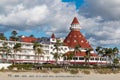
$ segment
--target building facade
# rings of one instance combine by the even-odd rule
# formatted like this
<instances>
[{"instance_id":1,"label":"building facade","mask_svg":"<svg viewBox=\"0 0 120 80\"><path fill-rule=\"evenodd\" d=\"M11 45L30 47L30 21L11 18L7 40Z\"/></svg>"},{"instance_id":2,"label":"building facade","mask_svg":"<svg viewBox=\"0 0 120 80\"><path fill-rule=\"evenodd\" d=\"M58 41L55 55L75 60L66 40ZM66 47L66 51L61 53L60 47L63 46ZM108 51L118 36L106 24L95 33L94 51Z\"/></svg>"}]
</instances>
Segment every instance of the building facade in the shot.
<instances>
[{"instance_id":1,"label":"building facade","mask_svg":"<svg viewBox=\"0 0 120 80\"><path fill-rule=\"evenodd\" d=\"M76 63L80 64L85 63L86 50L92 48L88 41L87 40L82 34L80 31L81 28L77 18L75 16L73 20L74 21L72 21L70 29L70 33L68 35L64 40L62 39L57 39L54 34L54 32L51 37L52 38L46 39L46 38L39 40L41 39L36 40L38 39L27 37L22 37L20 41L12 41L0 40L0 47L2 48L4 43L7 43L7 46L9 46L11 50L11 52L7 52L0 50L0 62L3 63L14 63L12 62L17 63L43 63L47 62L54 63L55 61L53 53L55 53L58 51L54 50L55 46L54 45L56 44L57 40L61 40L59 41L63 43L63 45L58 46L59 48L58 54L62 54L60 55L66 54L70 52L73 52L75 47L78 45L80 45L80 48L79 48L81 52L77 52L70 61L71 64L74 64L75 59L76 61ZM90 51L91 56L89 61L91 64L102 63L100 64L107 63L106 58L102 57L99 57L96 53L95 55L94 51ZM44 45L42 47L42 48L44 52L45 53L39 56L38 55L37 58L40 57L39 58L39 59L40 60L36 59L35 52L33 48L34 43L31 42L35 42L33 41L40 41L40 44ZM16 43L20 43L21 45L21 51L15 52L14 52L13 48ZM65 62L69 61L67 60L67 56L63 57L59 57L61 58L57 61L60 63L63 63L63 61L67 61Z\"/></svg>"}]
</instances>

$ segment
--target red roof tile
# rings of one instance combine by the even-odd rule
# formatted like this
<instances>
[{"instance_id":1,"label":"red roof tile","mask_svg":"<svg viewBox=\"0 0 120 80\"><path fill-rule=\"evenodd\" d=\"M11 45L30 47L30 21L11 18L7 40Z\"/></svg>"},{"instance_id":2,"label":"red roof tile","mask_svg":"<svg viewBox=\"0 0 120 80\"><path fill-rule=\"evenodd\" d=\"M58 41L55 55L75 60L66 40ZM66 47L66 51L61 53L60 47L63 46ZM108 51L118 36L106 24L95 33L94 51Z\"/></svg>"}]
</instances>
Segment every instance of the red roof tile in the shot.
<instances>
[{"instance_id":1,"label":"red roof tile","mask_svg":"<svg viewBox=\"0 0 120 80\"><path fill-rule=\"evenodd\" d=\"M22 37L21 40L23 42L29 42L29 43L37 41L37 38L29 37Z\"/></svg>"},{"instance_id":2,"label":"red roof tile","mask_svg":"<svg viewBox=\"0 0 120 80\"><path fill-rule=\"evenodd\" d=\"M75 56L86 56L86 53L84 52L77 52ZM97 54L93 53L91 53L91 56L99 56ZM72 52L70 51L65 54L68 55Z\"/></svg>"},{"instance_id":3,"label":"red roof tile","mask_svg":"<svg viewBox=\"0 0 120 80\"><path fill-rule=\"evenodd\" d=\"M79 24L79 22L77 18L75 16L71 24Z\"/></svg>"},{"instance_id":4,"label":"red roof tile","mask_svg":"<svg viewBox=\"0 0 120 80\"><path fill-rule=\"evenodd\" d=\"M76 45L80 45L82 49L83 48L92 48L88 41L86 39L80 32L81 31L72 30L68 35L64 41L64 44L67 46L74 48Z\"/></svg>"},{"instance_id":5,"label":"red roof tile","mask_svg":"<svg viewBox=\"0 0 120 80\"><path fill-rule=\"evenodd\" d=\"M53 32L51 38L55 38L55 36Z\"/></svg>"},{"instance_id":6,"label":"red roof tile","mask_svg":"<svg viewBox=\"0 0 120 80\"><path fill-rule=\"evenodd\" d=\"M76 30L72 29L71 31L65 39L64 42L65 45L69 47L73 48L78 45L82 46L80 47L83 48L92 48L88 41L86 39L79 30L78 28L77 30L75 29ZM72 25L73 24L79 24L79 23L76 17L73 19Z\"/></svg>"}]
</instances>

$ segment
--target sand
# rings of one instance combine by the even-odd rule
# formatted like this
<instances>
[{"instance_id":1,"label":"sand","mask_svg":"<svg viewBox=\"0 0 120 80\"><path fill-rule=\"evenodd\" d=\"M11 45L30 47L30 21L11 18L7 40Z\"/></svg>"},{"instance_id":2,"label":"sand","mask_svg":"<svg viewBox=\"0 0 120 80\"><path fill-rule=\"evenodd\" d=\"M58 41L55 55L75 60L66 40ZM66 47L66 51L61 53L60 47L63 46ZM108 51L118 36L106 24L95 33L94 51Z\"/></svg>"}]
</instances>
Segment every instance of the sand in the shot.
<instances>
[{"instance_id":1,"label":"sand","mask_svg":"<svg viewBox=\"0 0 120 80\"><path fill-rule=\"evenodd\" d=\"M114 74L102 74L90 73L89 75L81 73L75 74L65 73L61 72L63 73L55 73L49 72L51 73L45 73L31 72L0 72L0 80L120 80L120 73Z\"/></svg>"}]
</instances>

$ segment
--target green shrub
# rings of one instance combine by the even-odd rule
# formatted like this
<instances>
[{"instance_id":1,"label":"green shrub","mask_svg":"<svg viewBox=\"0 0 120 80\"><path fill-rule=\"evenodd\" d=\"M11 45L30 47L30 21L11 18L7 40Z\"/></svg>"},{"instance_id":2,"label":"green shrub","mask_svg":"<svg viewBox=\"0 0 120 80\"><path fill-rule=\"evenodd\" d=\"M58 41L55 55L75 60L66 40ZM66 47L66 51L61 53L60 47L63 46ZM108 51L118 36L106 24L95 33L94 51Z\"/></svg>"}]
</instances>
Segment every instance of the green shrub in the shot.
<instances>
[{"instance_id":1,"label":"green shrub","mask_svg":"<svg viewBox=\"0 0 120 80\"><path fill-rule=\"evenodd\" d=\"M60 73L62 71L60 70L52 70L53 73Z\"/></svg>"},{"instance_id":2,"label":"green shrub","mask_svg":"<svg viewBox=\"0 0 120 80\"><path fill-rule=\"evenodd\" d=\"M33 65L31 64L12 64L14 65L10 65L8 68L9 70L13 70L13 68L17 68L19 70L23 70L21 69L25 70L29 70L32 69Z\"/></svg>"},{"instance_id":3,"label":"green shrub","mask_svg":"<svg viewBox=\"0 0 120 80\"><path fill-rule=\"evenodd\" d=\"M76 74L80 72L77 70L72 69L73 70L70 70L71 75L72 74Z\"/></svg>"},{"instance_id":4,"label":"green shrub","mask_svg":"<svg viewBox=\"0 0 120 80\"><path fill-rule=\"evenodd\" d=\"M90 71L88 70L83 70L82 73L86 74L90 74Z\"/></svg>"},{"instance_id":5,"label":"green shrub","mask_svg":"<svg viewBox=\"0 0 120 80\"><path fill-rule=\"evenodd\" d=\"M3 66L0 70L0 71L4 71L5 70Z\"/></svg>"}]
</instances>

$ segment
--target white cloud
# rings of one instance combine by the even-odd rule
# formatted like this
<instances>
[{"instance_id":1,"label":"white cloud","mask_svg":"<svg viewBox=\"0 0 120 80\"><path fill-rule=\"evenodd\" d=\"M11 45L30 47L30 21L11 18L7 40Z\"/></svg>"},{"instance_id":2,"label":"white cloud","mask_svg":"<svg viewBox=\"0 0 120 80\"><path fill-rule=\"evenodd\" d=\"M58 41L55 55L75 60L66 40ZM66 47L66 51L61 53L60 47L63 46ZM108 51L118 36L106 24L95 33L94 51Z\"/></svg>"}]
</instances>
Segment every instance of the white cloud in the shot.
<instances>
[{"instance_id":1,"label":"white cloud","mask_svg":"<svg viewBox=\"0 0 120 80\"><path fill-rule=\"evenodd\" d=\"M4 26L4 28L6 31L10 29L23 30L33 30L33 29L45 31L46 33L51 32L59 33L60 32L66 32L66 31L69 26L70 22L71 22L74 15L75 10L75 5L70 5L67 3L60 2L62 1L60 0L28 0L1 0L0 7L0 26Z\"/></svg>"},{"instance_id":2,"label":"white cloud","mask_svg":"<svg viewBox=\"0 0 120 80\"><path fill-rule=\"evenodd\" d=\"M97 46L107 46L111 45L114 46L118 46L118 48L120 44L119 40L120 42L120 35L119 37L120 31L120 1L118 0L85 0L85 2L81 8L79 10L79 14L80 16L84 16L83 20L81 20L83 27L85 26L86 36L92 45Z\"/></svg>"},{"instance_id":3,"label":"white cloud","mask_svg":"<svg viewBox=\"0 0 120 80\"><path fill-rule=\"evenodd\" d=\"M85 0L85 3L81 9L80 12L87 16L95 17L96 16L100 16L104 18L106 20L120 20L120 0Z\"/></svg>"},{"instance_id":4,"label":"white cloud","mask_svg":"<svg viewBox=\"0 0 120 80\"><path fill-rule=\"evenodd\" d=\"M68 34L69 28L73 18L75 15L76 9L74 4L61 2L61 0L17 0L1 0L0 3L0 31L4 32L7 31L15 29L19 31L31 31L33 30L38 32L42 31L46 32L47 35L51 35L51 32L55 32L58 37L64 37ZM119 38L120 30L120 1L118 0L85 0L83 5L81 8L80 6L78 18L80 22L81 26L84 31L84 33L87 38L93 46L99 46L113 45L117 46L120 45L119 40L120 42L120 36Z\"/></svg>"}]
</instances>

